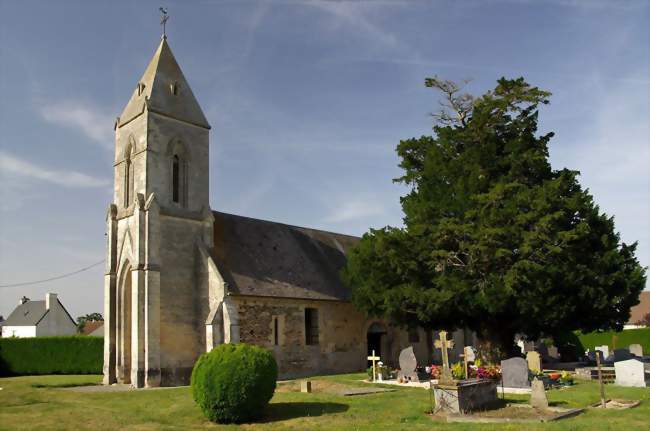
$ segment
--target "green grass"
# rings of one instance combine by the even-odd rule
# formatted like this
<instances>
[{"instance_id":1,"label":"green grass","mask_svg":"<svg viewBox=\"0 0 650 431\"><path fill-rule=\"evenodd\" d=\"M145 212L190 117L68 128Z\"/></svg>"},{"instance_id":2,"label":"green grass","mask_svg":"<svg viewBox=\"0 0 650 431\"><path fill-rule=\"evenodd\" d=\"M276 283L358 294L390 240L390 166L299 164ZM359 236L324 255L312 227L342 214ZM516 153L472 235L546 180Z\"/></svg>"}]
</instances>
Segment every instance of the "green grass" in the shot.
<instances>
[{"instance_id":1,"label":"green grass","mask_svg":"<svg viewBox=\"0 0 650 431\"><path fill-rule=\"evenodd\" d=\"M435 422L423 413L429 408L429 396L427 390L400 388L395 392L349 397L323 392L310 394L282 391L277 391L259 423L224 426L208 423L192 400L189 388L92 393L74 392L63 388L73 385L86 385L100 382L101 377L94 375L58 376L52 375L0 378L0 430L41 429L84 429L103 430L126 429L149 430L222 429L271 430L517 430L646 430L650 414L650 389L616 387L611 385L606 386L608 398L642 399L641 407L622 411L606 411L590 410L577 417L549 424L451 424ZM549 401L554 405L565 407L584 407L598 400L598 389L595 383L580 383L570 389L549 391ZM364 374L318 377L318 385L338 388L342 385L360 386ZM526 396L509 396L509 402L526 402Z\"/></svg>"}]
</instances>

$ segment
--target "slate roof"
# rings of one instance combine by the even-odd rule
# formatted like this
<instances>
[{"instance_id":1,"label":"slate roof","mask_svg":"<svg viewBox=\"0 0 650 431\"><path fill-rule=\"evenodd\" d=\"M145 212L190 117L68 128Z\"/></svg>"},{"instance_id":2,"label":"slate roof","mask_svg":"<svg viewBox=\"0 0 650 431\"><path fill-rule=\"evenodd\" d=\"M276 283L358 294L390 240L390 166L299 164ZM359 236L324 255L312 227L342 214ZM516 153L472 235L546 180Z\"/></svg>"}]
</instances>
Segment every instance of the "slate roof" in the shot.
<instances>
[{"instance_id":1,"label":"slate roof","mask_svg":"<svg viewBox=\"0 0 650 431\"><path fill-rule=\"evenodd\" d=\"M342 283L339 274L345 263L347 251L360 240L357 237L240 216L214 211L214 250L213 257L218 268L228 285L228 293L235 295L244 295L324 300L349 300L349 291Z\"/></svg>"},{"instance_id":2,"label":"slate roof","mask_svg":"<svg viewBox=\"0 0 650 431\"><path fill-rule=\"evenodd\" d=\"M3 322L3 326L35 326L45 315L48 311L46 308L46 304L44 300L36 301L29 300L23 304L18 305L5 321Z\"/></svg>"}]
</instances>

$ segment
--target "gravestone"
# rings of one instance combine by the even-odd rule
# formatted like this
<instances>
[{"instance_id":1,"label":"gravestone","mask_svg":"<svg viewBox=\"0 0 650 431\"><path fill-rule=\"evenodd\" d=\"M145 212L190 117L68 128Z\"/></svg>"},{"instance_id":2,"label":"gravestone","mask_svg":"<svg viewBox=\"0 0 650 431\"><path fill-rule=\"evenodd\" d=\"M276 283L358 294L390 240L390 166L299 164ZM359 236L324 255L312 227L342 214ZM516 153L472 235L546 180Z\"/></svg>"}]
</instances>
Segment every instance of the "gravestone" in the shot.
<instances>
[{"instance_id":1,"label":"gravestone","mask_svg":"<svg viewBox=\"0 0 650 431\"><path fill-rule=\"evenodd\" d=\"M609 349L608 345L603 345L601 346L597 346L596 345L595 350L603 352L602 353L604 358L608 358L610 355Z\"/></svg>"},{"instance_id":2,"label":"gravestone","mask_svg":"<svg viewBox=\"0 0 650 431\"><path fill-rule=\"evenodd\" d=\"M399 360L400 370L398 374L398 379L403 379L407 381L419 382L417 371L416 373L417 362L412 345L400 351Z\"/></svg>"},{"instance_id":3,"label":"gravestone","mask_svg":"<svg viewBox=\"0 0 650 431\"><path fill-rule=\"evenodd\" d=\"M632 355L628 349L623 348L621 349L617 349L613 350L614 362L624 361L630 359L632 359Z\"/></svg>"},{"instance_id":4,"label":"gravestone","mask_svg":"<svg viewBox=\"0 0 650 431\"><path fill-rule=\"evenodd\" d=\"M531 385L531 398L530 402L532 407L539 410L548 410L548 401L545 390L543 381L534 378Z\"/></svg>"},{"instance_id":5,"label":"gravestone","mask_svg":"<svg viewBox=\"0 0 650 431\"><path fill-rule=\"evenodd\" d=\"M310 393L312 392L312 388L311 381L307 380L304 380L300 382L300 388L301 392L306 393Z\"/></svg>"},{"instance_id":6,"label":"gravestone","mask_svg":"<svg viewBox=\"0 0 650 431\"><path fill-rule=\"evenodd\" d=\"M464 349L464 357L467 361L468 362L474 362L476 359L476 354L473 347L471 346L465 346Z\"/></svg>"},{"instance_id":7,"label":"gravestone","mask_svg":"<svg viewBox=\"0 0 650 431\"><path fill-rule=\"evenodd\" d=\"M643 349L641 345L639 344L633 344L629 346L629 349L630 353L634 355L639 357L643 357Z\"/></svg>"},{"instance_id":8,"label":"gravestone","mask_svg":"<svg viewBox=\"0 0 650 431\"><path fill-rule=\"evenodd\" d=\"M442 370L440 378L440 383L449 383L453 381L448 355L448 349L452 349L454 346L454 340L447 340L447 331L439 331L439 339L435 341L434 346L441 350L442 362Z\"/></svg>"},{"instance_id":9,"label":"gravestone","mask_svg":"<svg viewBox=\"0 0 650 431\"><path fill-rule=\"evenodd\" d=\"M534 374L538 374L542 371L540 355L538 352L531 351L526 354L526 360L528 369Z\"/></svg>"},{"instance_id":10,"label":"gravestone","mask_svg":"<svg viewBox=\"0 0 650 431\"><path fill-rule=\"evenodd\" d=\"M511 388L529 388L530 386L528 363L524 358L517 357L516 357L501 361L502 382L504 387Z\"/></svg>"},{"instance_id":11,"label":"gravestone","mask_svg":"<svg viewBox=\"0 0 650 431\"><path fill-rule=\"evenodd\" d=\"M557 347L553 345L552 345L548 347L548 357L554 360L559 360L560 358L559 352Z\"/></svg>"},{"instance_id":12,"label":"gravestone","mask_svg":"<svg viewBox=\"0 0 650 431\"><path fill-rule=\"evenodd\" d=\"M630 359L623 361L615 362L616 381L615 382L617 385L634 387L646 387L650 386L650 363L645 363L637 359Z\"/></svg>"}]
</instances>

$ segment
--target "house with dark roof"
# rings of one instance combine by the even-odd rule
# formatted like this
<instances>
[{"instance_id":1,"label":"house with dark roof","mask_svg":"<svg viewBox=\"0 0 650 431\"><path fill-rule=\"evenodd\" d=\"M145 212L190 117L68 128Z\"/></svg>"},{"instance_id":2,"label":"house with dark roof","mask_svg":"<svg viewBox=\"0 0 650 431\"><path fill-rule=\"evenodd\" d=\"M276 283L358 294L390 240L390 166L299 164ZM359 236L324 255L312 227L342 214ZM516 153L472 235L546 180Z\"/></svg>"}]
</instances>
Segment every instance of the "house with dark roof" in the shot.
<instances>
[{"instance_id":1,"label":"house with dark roof","mask_svg":"<svg viewBox=\"0 0 650 431\"><path fill-rule=\"evenodd\" d=\"M53 293L46 293L45 300L39 301L33 301L25 297L21 298L20 303L3 323L2 330L2 337L28 337L47 336L74 335L77 331L77 327L74 321L68 312L59 300L57 294Z\"/></svg>"}]
</instances>

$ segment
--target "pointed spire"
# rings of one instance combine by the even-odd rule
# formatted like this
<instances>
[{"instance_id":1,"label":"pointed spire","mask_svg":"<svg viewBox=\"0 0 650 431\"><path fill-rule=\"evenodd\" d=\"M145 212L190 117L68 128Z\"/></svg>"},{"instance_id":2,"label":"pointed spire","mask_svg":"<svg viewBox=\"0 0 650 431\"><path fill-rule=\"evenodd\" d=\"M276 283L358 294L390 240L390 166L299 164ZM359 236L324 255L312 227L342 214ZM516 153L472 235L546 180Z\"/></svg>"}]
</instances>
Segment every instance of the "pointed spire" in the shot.
<instances>
[{"instance_id":1,"label":"pointed spire","mask_svg":"<svg viewBox=\"0 0 650 431\"><path fill-rule=\"evenodd\" d=\"M147 110L156 113L205 128L211 128L206 118L179 66L167 42L167 38L163 34L159 46L141 78L138 82L130 99L119 118L118 128L129 122Z\"/></svg>"}]
</instances>

